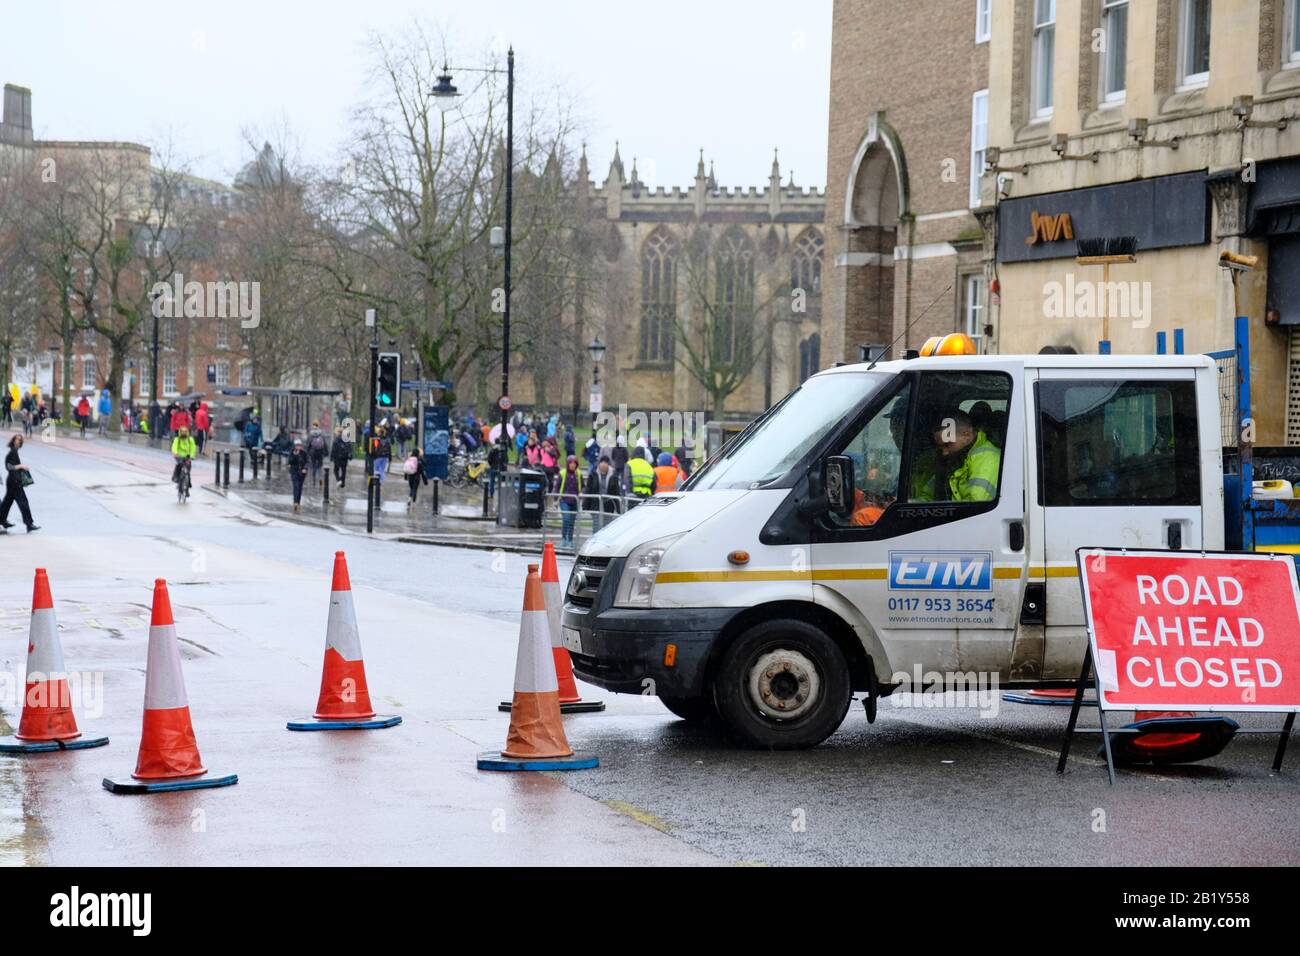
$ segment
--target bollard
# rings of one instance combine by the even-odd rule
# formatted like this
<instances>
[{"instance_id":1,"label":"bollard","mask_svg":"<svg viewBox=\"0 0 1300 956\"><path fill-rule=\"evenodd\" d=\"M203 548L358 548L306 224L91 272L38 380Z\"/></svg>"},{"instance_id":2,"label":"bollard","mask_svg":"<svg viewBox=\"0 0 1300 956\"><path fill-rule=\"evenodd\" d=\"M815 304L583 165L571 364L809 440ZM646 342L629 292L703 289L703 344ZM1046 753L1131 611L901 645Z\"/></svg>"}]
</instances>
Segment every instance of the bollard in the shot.
<instances>
[{"instance_id":1,"label":"bollard","mask_svg":"<svg viewBox=\"0 0 1300 956\"><path fill-rule=\"evenodd\" d=\"M483 488L483 501L482 512L484 517L489 516L489 483L484 481Z\"/></svg>"},{"instance_id":2,"label":"bollard","mask_svg":"<svg viewBox=\"0 0 1300 956\"><path fill-rule=\"evenodd\" d=\"M240 448L239 453L238 480L239 485L245 483L245 451Z\"/></svg>"},{"instance_id":3,"label":"bollard","mask_svg":"<svg viewBox=\"0 0 1300 956\"><path fill-rule=\"evenodd\" d=\"M223 486L227 488L229 487L230 479L230 452L227 451L224 456L224 463Z\"/></svg>"},{"instance_id":4,"label":"bollard","mask_svg":"<svg viewBox=\"0 0 1300 956\"><path fill-rule=\"evenodd\" d=\"M322 497L323 504L328 505L329 500L330 473L327 465L326 468L322 473L321 479Z\"/></svg>"},{"instance_id":5,"label":"bollard","mask_svg":"<svg viewBox=\"0 0 1300 956\"><path fill-rule=\"evenodd\" d=\"M221 485L221 451L217 450L214 455L215 469L215 475L214 482L218 489Z\"/></svg>"},{"instance_id":6,"label":"bollard","mask_svg":"<svg viewBox=\"0 0 1300 956\"><path fill-rule=\"evenodd\" d=\"M253 480L255 481L259 478L260 464L260 457L256 449L249 449L252 465L252 472Z\"/></svg>"},{"instance_id":7,"label":"bollard","mask_svg":"<svg viewBox=\"0 0 1300 956\"><path fill-rule=\"evenodd\" d=\"M432 511L434 516L439 515L439 494L440 480L435 477L433 481L432 500Z\"/></svg>"}]
</instances>

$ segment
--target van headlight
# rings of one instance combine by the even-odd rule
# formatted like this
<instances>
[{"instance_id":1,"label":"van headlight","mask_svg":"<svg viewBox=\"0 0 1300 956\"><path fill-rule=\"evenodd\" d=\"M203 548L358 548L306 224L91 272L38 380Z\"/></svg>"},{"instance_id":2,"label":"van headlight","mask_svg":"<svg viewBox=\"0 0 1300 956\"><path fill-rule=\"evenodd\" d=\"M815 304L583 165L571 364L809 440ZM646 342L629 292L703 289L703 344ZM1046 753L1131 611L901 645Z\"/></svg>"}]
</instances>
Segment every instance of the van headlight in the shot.
<instances>
[{"instance_id":1,"label":"van headlight","mask_svg":"<svg viewBox=\"0 0 1300 956\"><path fill-rule=\"evenodd\" d=\"M650 608L656 578L665 553L682 534L678 534L657 539L641 544L629 554L618 585L615 600L615 606L629 608Z\"/></svg>"}]
</instances>

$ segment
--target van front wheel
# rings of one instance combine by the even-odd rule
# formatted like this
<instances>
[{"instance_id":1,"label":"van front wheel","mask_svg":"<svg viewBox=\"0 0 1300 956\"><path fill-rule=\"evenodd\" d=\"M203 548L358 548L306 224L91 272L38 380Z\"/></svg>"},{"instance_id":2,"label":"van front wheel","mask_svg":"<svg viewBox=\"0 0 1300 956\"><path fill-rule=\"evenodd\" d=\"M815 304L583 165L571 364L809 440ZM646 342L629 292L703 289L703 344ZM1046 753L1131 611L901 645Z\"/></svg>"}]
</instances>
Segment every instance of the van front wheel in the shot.
<instances>
[{"instance_id":1,"label":"van front wheel","mask_svg":"<svg viewBox=\"0 0 1300 956\"><path fill-rule=\"evenodd\" d=\"M834 641L817 627L796 619L779 619L758 624L740 635L724 652L714 683L714 697L719 714L737 740L750 747L780 750L809 748L825 740L841 725L852 699L848 660Z\"/></svg>"}]
</instances>

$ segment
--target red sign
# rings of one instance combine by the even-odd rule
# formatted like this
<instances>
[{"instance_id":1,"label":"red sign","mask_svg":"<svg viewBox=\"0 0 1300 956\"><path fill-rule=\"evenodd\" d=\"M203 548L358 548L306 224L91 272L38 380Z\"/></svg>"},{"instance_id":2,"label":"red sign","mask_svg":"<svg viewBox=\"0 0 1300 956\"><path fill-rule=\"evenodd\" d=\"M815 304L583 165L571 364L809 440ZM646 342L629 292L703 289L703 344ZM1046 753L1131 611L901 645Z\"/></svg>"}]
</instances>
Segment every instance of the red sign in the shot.
<instances>
[{"instance_id":1,"label":"red sign","mask_svg":"<svg viewBox=\"0 0 1300 956\"><path fill-rule=\"evenodd\" d=\"M1300 598L1295 567L1290 557L1259 554L1218 554L1080 549L1078 559L1099 698L1105 708L1122 710L1289 711L1300 709Z\"/></svg>"}]
</instances>

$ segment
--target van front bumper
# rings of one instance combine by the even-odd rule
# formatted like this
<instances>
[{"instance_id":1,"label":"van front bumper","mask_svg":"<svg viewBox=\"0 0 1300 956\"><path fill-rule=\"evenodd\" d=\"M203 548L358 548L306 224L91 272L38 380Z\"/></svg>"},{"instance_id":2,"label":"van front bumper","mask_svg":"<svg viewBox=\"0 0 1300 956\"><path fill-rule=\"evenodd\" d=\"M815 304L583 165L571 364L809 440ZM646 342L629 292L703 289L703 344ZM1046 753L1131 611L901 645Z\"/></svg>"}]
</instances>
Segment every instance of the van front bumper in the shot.
<instances>
[{"instance_id":1,"label":"van front bumper","mask_svg":"<svg viewBox=\"0 0 1300 956\"><path fill-rule=\"evenodd\" d=\"M581 651L576 651L572 633L567 635L574 672L582 680L616 693L685 697L701 696L704 692L706 675L718 636L741 608L628 609L611 606L622 562L616 558L589 608L566 599L561 622L568 632L576 632Z\"/></svg>"}]
</instances>

